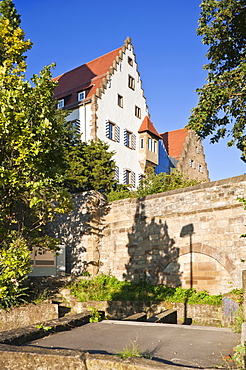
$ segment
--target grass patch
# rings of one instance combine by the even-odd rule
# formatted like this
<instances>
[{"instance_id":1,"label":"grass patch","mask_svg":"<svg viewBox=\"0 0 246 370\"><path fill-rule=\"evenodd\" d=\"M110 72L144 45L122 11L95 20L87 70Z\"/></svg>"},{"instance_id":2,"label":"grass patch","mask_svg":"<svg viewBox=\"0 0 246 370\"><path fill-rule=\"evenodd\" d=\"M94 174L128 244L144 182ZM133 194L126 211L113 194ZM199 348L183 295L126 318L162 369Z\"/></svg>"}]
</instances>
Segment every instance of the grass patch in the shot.
<instances>
[{"instance_id":1,"label":"grass patch","mask_svg":"<svg viewBox=\"0 0 246 370\"><path fill-rule=\"evenodd\" d=\"M158 285L156 286L146 281L129 282L127 281L120 281L115 277L111 275L100 274L89 280L81 280L69 286L73 295L78 298L78 300L82 302L93 301L134 301L150 303L161 301L174 302L185 302L191 304L199 304L222 305L222 295L209 295L206 291L198 292L194 289L189 289L175 288L164 285Z\"/></svg>"},{"instance_id":2,"label":"grass patch","mask_svg":"<svg viewBox=\"0 0 246 370\"><path fill-rule=\"evenodd\" d=\"M152 355L148 353L141 351L138 345L135 341L133 342L131 341L130 345L126 346L123 350L117 353L117 356L122 357L120 358L124 359L132 357L142 357L150 359L152 359Z\"/></svg>"}]
</instances>

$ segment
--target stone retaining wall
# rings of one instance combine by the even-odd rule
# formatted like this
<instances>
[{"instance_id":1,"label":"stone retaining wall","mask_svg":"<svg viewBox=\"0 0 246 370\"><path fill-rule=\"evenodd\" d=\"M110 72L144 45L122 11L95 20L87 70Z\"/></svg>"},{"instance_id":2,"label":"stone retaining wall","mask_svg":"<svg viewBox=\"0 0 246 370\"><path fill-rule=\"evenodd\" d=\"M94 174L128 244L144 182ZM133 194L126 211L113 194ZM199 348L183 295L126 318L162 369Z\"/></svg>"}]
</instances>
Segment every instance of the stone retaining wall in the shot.
<instances>
[{"instance_id":1,"label":"stone retaining wall","mask_svg":"<svg viewBox=\"0 0 246 370\"><path fill-rule=\"evenodd\" d=\"M31 370L35 369L42 370L57 370L62 368L68 370L139 370L165 370L170 369L170 365L161 364L155 361L141 358L132 358L123 360L115 356L105 355L95 355L75 350L63 350L43 348L28 347L20 347L4 345L0 345L0 366L1 370L19 370L20 368L23 370ZM172 369L177 370L181 368L178 366L172 365ZM183 367L184 370L189 368Z\"/></svg>"},{"instance_id":2,"label":"stone retaining wall","mask_svg":"<svg viewBox=\"0 0 246 370\"><path fill-rule=\"evenodd\" d=\"M199 185L148 196L144 198L119 200L110 204L110 211L104 218L104 226L99 251L101 264L100 271L106 273L110 272L118 278L132 280L142 278L146 278L156 284L164 284L186 288L195 288L199 291L206 290L211 294L226 293L234 287L241 287L242 281L242 270L246 269L246 238L240 238L241 234L246 233L246 212L238 198L246 197L246 175ZM89 260L93 246L87 243L87 254Z\"/></svg>"},{"instance_id":3,"label":"stone retaining wall","mask_svg":"<svg viewBox=\"0 0 246 370\"><path fill-rule=\"evenodd\" d=\"M145 278L156 284L164 284L186 288L195 288L199 291L206 290L211 294L226 293L232 289L241 287L242 281L242 270L246 270L246 239L239 236L246 232L246 213L242 203L237 200L246 196L246 174L237 177L211 182L136 199L126 199L112 202L107 205L103 196L93 191L74 196L74 210L71 215L64 216L51 226L51 230L55 236L60 237L68 252L68 261L67 272L79 275L86 269L93 274L100 272L111 273L121 280L125 279L130 280Z\"/></svg>"},{"instance_id":4,"label":"stone retaining wall","mask_svg":"<svg viewBox=\"0 0 246 370\"><path fill-rule=\"evenodd\" d=\"M58 305L49 303L43 303L38 305L30 304L23 306L12 308L6 310L0 309L0 331L8 330L23 327L28 325L41 323L41 322L58 318Z\"/></svg>"}]
</instances>

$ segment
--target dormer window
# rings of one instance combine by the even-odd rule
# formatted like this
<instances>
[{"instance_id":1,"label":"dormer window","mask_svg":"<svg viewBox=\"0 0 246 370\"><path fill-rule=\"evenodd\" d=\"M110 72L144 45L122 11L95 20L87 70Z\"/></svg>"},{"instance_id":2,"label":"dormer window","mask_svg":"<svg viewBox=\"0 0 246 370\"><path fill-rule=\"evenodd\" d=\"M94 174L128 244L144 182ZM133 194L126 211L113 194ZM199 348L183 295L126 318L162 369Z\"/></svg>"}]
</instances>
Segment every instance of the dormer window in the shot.
<instances>
[{"instance_id":1,"label":"dormer window","mask_svg":"<svg viewBox=\"0 0 246 370\"><path fill-rule=\"evenodd\" d=\"M85 98L85 91L81 91L83 92L79 92L78 95L78 101L83 101Z\"/></svg>"},{"instance_id":2,"label":"dormer window","mask_svg":"<svg viewBox=\"0 0 246 370\"><path fill-rule=\"evenodd\" d=\"M64 99L62 99L58 101L57 105L57 109L60 109L64 107Z\"/></svg>"}]
</instances>

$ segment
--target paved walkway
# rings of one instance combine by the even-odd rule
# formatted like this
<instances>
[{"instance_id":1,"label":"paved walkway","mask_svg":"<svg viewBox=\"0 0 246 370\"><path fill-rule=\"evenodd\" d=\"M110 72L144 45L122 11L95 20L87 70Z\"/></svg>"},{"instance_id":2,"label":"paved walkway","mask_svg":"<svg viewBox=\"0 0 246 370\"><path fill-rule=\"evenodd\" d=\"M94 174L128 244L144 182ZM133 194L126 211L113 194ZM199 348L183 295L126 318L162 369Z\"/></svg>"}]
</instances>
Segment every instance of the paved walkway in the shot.
<instances>
[{"instance_id":1,"label":"paved walkway","mask_svg":"<svg viewBox=\"0 0 246 370\"><path fill-rule=\"evenodd\" d=\"M78 349L94 353L100 353L115 354L134 343L137 344L140 350L151 354L153 359L160 362L165 363L193 368L206 368L218 366L222 364L225 357L229 355L233 355L233 347L237 345L240 341L240 335L233 333L230 329L222 328L161 324L144 323L113 321L108 320L98 323L91 323L67 332L58 333L32 342L26 345L54 348Z\"/></svg>"}]
</instances>

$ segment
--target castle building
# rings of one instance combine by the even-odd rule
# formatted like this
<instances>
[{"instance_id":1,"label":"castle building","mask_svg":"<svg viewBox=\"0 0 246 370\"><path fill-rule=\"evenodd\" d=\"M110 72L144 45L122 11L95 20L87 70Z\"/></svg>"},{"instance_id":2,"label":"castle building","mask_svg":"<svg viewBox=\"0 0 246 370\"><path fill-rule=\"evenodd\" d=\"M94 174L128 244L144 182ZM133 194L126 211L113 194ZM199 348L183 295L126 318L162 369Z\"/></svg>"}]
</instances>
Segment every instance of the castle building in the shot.
<instances>
[{"instance_id":1,"label":"castle building","mask_svg":"<svg viewBox=\"0 0 246 370\"><path fill-rule=\"evenodd\" d=\"M190 178L200 180L209 181L209 173L208 171L202 144L201 140L195 132L191 130L179 129L180 130L171 131L160 134L163 140L164 145L171 161L174 167L176 168L181 172L185 174Z\"/></svg>"},{"instance_id":2,"label":"castle building","mask_svg":"<svg viewBox=\"0 0 246 370\"><path fill-rule=\"evenodd\" d=\"M166 147L164 137L159 134L151 121L143 90L133 45L129 36L125 41L123 46L100 57L63 74L55 78L58 84L55 90L55 98L57 102L57 107L63 109L71 111L67 119L73 122L81 136L81 140L85 142L99 139L108 143L110 151L115 151L114 158L116 165L116 171L115 175L118 182L126 185L130 184L136 189L148 166L155 168L157 173L162 172L170 173L176 162L167 154L171 146Z\"/></svg>"}]
</instances>

